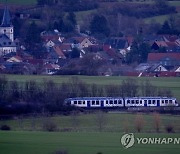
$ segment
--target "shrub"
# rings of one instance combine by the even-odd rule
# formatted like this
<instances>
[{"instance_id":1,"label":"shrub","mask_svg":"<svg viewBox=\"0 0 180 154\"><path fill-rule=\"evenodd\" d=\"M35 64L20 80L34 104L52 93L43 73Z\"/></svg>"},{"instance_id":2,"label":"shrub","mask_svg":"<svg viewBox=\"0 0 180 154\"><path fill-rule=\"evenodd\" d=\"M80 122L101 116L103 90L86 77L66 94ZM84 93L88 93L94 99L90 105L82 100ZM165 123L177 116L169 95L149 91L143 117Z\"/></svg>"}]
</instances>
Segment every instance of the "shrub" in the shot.
<instances>
[{"instance_id":1,"label":"shrub","mask_svg":"<svg viewBox=\"0 0 180 154\"><path fill-rule=\"evenodd\" d=\"M160 114L159 113L155 113L153 114L154 118L154 127L157 133L158 132L160 131L161 123Z\"/></svg>"},{"instance_id":2,"label":"shrub","mask_svg":"<svg viewBox=\"0 0 180 154\"><path fill-rule=\"evenodd\" d=\"M51 132L59 130L57 128L57 127L56 123L52 121L45 121L43 124L43 130Z\"/></svg>"},{"instance_id":3,"label":"shrub","mask_svg":"<svg viewBox=\"0 0 180 154\"><path fill-rule=\"evenodd\" d=\"M144 120L142 115L141 114L137 114L135 120L135 127L138 133L140 133L142 130L144 126Z\"/></svg>"},{"instance_id":4,"label":"shrub","mask_svg":"<svg viewBox=\"0 0 180 154\"><path fill-rule=\"evenodd\" d=\"M11 130L10 126L6 125L2 125L0 129L3 130L7 131Z\"/></svg>"},{"instance_id":5,"label":"shrub","mask_svg":"<svg viewBox=\"0 0 180 154\"><path fill-rule=\"evenodd\" d=\"M169 125L165 126L165 129L167 133L174 133L174 126L171 124L167 124Z\"/></svg>"}]
</instances>

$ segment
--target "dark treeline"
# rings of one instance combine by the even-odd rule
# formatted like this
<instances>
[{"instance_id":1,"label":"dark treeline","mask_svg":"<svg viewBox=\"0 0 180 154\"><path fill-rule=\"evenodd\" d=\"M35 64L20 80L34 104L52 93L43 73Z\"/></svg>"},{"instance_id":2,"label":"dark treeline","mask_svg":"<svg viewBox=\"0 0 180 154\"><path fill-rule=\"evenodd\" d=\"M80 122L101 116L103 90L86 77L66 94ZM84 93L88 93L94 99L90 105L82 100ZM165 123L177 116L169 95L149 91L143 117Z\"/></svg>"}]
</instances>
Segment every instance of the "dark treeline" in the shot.
<instances>
[{"instance_id":1,"label":"dark treeline","mask_svg":"<svg viewBox=\"0 0 180 154\"><path fill-rule=\"evenodd\" d=\"M27 81L23 83L15 81L9 81L4 77L0 77L0 115L11 114L20 114L33 113L52 112L50 113L57 112L66 112L72 110L72 107L67 107L64 103L64 99L72 97L124 97L147 96L172 96L172 92L166 89L162 89L152 85L149 81L144 81L140 83L134 79L127 79L123 80L121 84L112 85L108 85L88 84L80 80L79 78L75 77L70 78L69 80L60 84L55 83L51 80L45 80L41 83L34 81Z\"/></svg>"}]
</instances>

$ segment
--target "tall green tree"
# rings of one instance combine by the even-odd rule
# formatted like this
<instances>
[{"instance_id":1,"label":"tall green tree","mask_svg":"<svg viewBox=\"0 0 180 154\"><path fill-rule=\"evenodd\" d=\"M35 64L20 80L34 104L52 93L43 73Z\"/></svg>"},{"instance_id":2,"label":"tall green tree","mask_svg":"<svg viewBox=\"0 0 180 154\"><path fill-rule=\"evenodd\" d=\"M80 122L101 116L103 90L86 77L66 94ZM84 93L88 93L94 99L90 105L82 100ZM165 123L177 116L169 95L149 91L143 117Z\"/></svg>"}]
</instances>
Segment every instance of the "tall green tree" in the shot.
<instances>
[{"instance_id":1,"label":"tall green tree","mask_svg":"<svg viewBox=\"0 0 180 154\"><path fill-rule=\"evenodd\" d=\"M147 60L148 54L151 50L150 46L148 46L150 45L146 43L141 40L136 39L133 43L131 47L131 48L130 52L126 55L126 59L127 63L139 63L146 62Z\"/></svg>"},{"instance_id":2,"label":"tall green tree","mask_svg":"<svg viewBox=\"0 0 180 154\"><path fill-rule=\"evenodd\" d=\"M27 43L31 45L33 44L40 43L40 39L41 41L40 36L40 31L36 23L34 22L33 22L29 25L26 37L26 41L25 39L26 43Z\"/></svg>"},{"instance_id":3,"label":"tall green tree","mask_svg":"<svg viewBox=\"0 0 180 154\"><path fill-rule=\"evenodd\" d=\"M80 50L77 48L73 48L72 52L71 53L71 58L79 58L80 56Z\"/></svg>"},{"instance_id":4,"label":"tall green tree","mask_svg":"<svg viewBox=\"0 0 180 154\"><path fill-rule=\"evenodd\" d=\"M68 20L75 26L77 23L76 18L76 14L75 16L74 12L69 12L66 18L68 19L66 20Z\"/></svg>"},{"instance_id":5,"label":"tall green tree","mask_svg":"<svg viewBox=\"0 0 180 154\"><path fill-rule=\"evenodd\" d=\"M110 32L110 28L109 28L107 19L103 16L101 15L95 15L90 23L90 30L92 33L93 34L104 34L105 36L109 36Z\"/></svg>"}]
</instances>

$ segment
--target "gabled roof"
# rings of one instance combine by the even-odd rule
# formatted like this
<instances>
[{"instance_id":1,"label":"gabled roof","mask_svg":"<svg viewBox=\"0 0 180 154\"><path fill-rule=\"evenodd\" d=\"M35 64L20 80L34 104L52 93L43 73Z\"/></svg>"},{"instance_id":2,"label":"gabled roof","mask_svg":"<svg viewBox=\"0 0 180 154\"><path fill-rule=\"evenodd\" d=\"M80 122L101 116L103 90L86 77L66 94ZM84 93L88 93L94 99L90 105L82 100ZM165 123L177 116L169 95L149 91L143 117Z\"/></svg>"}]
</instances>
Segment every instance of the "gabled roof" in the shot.
<instances>
[{"instance_id":1,"label":"gabled roof","mask_svg":"<svg viewBox=\"0 0 180 154\"><path fill-rule=\"evenodd\" d=\"M168 47L168 46L165 41L155 41L156 44L160 47Z\"/></svg>"},{"instance_id":2,"label":"gabled roof","mask_svg":"<svg viewBox=\"0 0 180 154\"><path fill-rule=\"evenodd\" d=\"M149 53L148 56L148 61L158 61L164 58L168 58L166 57L178 60L180 60L180 53Z\"/></svg>"},{"instance_id":3,"label":"gabled roof","mask_svg":"<svg viewBox=\"0 0 180 154\"><path fill-rule=\"evenodd\" d=\"M105 44L111 45L113 49L114 48L119 49L124 49L128 47L128 40L126 38L122 38L116 37L118 38L114 37L116 38L110 38L105 41Z\"/></svg>"},{"instance_id":4,"label":"gabled roof","mask_svg":"<svg viewBox=\"0 0 180 154\"><path fill-rule=\"evenodd\" d=\"M6 6L4 10L3 19L2 20L1 27L8 27L12 25L11 22L10 14L8 9L7 6Z\"/></svg>"},{"instance_id":5,"label":"gabled roof","mask_svg":"<svg viewBox=\"0 0 180 154\"><path fill-rule=\"evenodd\" d=\"M16 44L9 39L7 35L3 34L0 34L0 47L16 47Z\"/></svg>"},{"instance_id":6,"label":"gabled roof","mask_svg":"<svg viewBox=\"0 0 180 154\"><path fill-rule=\"evenodd\" d=\"M64 54L59 46L54 46L53 48L56 53L57 53L59 57L65 59L66 58Z\"/></svg>"},{"instance_id":7,"label":"gabled roof","mask_svg":"<svg viewBox=\"0 0 180 154\"><path fill-rule=\"evenodd\" d=\"M79 36L77 37L73 37L68 39L63 42L65 43L76 44L81 43L86 39L88 39L92 44L96 44L96 40L95 39L91 37Z\"/></svg>"},{"instance_id":8,"label":"gabled roof","mask_svg":"<svg viewBox=\"0 0 180 154\"><path fill-rule=\"evenodd\" d=\"M10 58L6 61L9 62L22 62L22 58L19 56L15 56Z\"/></svg>"}]
</instances>

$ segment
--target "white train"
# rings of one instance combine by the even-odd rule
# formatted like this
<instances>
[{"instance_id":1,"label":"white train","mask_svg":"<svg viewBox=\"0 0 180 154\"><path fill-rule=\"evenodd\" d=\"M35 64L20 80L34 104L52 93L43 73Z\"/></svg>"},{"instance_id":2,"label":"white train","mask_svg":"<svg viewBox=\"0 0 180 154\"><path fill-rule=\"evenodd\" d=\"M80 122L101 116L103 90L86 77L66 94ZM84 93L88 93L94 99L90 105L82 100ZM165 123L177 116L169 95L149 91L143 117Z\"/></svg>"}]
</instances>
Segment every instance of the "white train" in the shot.
<instances>
[{"instance_id":1,"label":"white train","mask_svg":"<svg viewBox=\"0 0 180 154\"><path fill-rule=\"evenodd\" d=\"M65 100L65 103L69 105L84 108L119 108L128 107L126 108L133 107L163 107L172 106L176 107L180 105L178 103L176 99L177 98L159 97L124 97L126 98L118 97L78 97L76 98L69 98Z\"/></svg>"}]
</instances>

